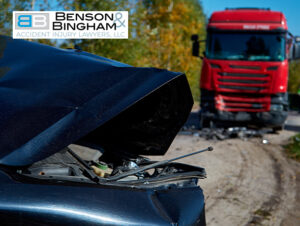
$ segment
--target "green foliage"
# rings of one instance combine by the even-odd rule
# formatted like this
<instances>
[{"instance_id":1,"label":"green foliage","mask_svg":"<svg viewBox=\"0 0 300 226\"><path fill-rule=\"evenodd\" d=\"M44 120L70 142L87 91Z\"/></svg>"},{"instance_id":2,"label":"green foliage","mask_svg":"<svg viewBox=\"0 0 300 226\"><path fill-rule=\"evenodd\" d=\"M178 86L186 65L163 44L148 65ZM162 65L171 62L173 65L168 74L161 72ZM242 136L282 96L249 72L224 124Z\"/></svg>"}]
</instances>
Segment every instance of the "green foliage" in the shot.
<instances>
[{"instance_id":1,"label":"green foliage","mask_svg":"<svg viewBox=\"0 0 300 226\"><path fill-rule=\"evenodd\" d=\"M37 6L39 10L46 10L50 7L47 0L40 1L32 0L0 0L0 34L3 35L12 36L12 13L13 11L34 10L36 5ZM55 41L47 39L41 39L37 40L34 40L40 43L51 45L55 45L56 43Z\"/></svg>"},{"instance_id":2,"label":"green foliage","mask_svg":"<svg viewBox=\"0 0 300 226\"><path fill-rule=\"evenodd\" d=\"M185 72L187 76L193 93L194 99L199 100L199 80L201 65L201 60L192 56L191 51L192 44L190 38L192 34L199 34L201 40L205 38L205 18L201 4L196 0L184 0L178 1L174 0L158 1L160 0L152 1L147 0L142 2L144 2L143 15L143 24L147 25L141 27L141 37L144 37L146 44L152 48L147 48L147 58L141 58L140 63L149 66L151 65L156 67L165 68L169 70Z\"/></svg>"},{"instance_id":3,"label":"green foliage","mask_svg":"<svg viewBox=\"0 0 300 226\"><path fill-rule=\"evenodd\" d=\"M299 161L300 161L300 134L298 134L296 135L292 137L291 136L290 142L289 144L285 146L285 148L289 156L290 157Z\"/></svg>"},{"instance_id":4,"label":"green foliage","mask_svg":"<svg viewBox=\"0 0 300 226\"><path fill-rule=\"evenodd\" d=\"M142 0L144 1L122 0L111 1L105 0L77 0L73 1L67 0L59 0L61 6L68 10L124 10L129 12L129 40L111 40L107 39L91 40L69 40L62 44L62 47L72 47L75 43L80 45L83 50L99 55L126 63L134 66L147 67L151 66L175 71L186 72L195 99L199 100L199 79L201 66L201 62L199 58L192 57L190 36L195 33L199 34L200 38L204 40L205 34L205 16L203 13L202 7L198 0L167 0L163 1L155 0Z\"/></svg>"},{"instance_id":5,"label":"green foliage","mask_svg":"<svg viewBox=\"0 0 300 226\"><path fill-rule=\"evenodd\" d=\"M101 39L93 40L89 39L75 40L68 40L61 45L61 47L67 47L72 48L74 44L78 44L83 50L89 52L109 58L117 60L132 65L137 66L136 59L142 56L143 47L140 40L134 37L135 27L136 27L135 23L138 19L138 17L133 11L135 5L129 1L125 0L120 1L100 0L102 1L82 0L69 1L67 0L61 0L60 2L65 9L69 10L88 11L92 11L96 9L100 11L111 11L115 10L124 11L129 11L129 19L130 17L129 26L129 39Z\"/></svg>"},{"instance_id":6,"label":"green foliage","mask_svg":"<svg viewBox=\"0 0 300 226\"><path fill-rule=\"evenodd\" d=\"M0 33L5 35L9 35L10 37L12 30L12 11L14 11L30 9L31 5L30 4L31 1L27 0L0 0Z\"/></svg>"},{"instance_id":7,"label":"green foliage","mask_svg":"<svg viewBox=\"0 0 300 226\"><path fill-rule=\"evenodd\" d=\"M152 67L165 68L169 70L184 72L187 75L195 100L199 100L199 80L201 65L201 59L191 56L191 48L192 44L190 38L191 34L198 34L202 40L205 36L205 18L200 1L196 0L117 0L113 1L109 0L57 0L57 8L66 10L89 11L111 11L116 10L120 11L124 10L129 12L129 39L125 40L104 39L66 40L63 43L59 42L60 47L67 48L74 47L74 44L78 44L85 51L123 62L134 66L143 67ZM47 0L0 0L0 34L11 35L12 21L12 10L52 10ZM38 42L52 45L56 44L54 40L38 40Z\"/></svg>"},{"instance_id":8,"label":"green foliage","mask_svg":"<svg viewBox=\"0 0 300 226\"><path fill-rule=\"evenodd\" d=\"M299 91L300 87L300 61L294 61L296 62L291 62L289 66L289 74L288 87L288 91L292 93L297 93Z\"/></svg>"}]
</instances>

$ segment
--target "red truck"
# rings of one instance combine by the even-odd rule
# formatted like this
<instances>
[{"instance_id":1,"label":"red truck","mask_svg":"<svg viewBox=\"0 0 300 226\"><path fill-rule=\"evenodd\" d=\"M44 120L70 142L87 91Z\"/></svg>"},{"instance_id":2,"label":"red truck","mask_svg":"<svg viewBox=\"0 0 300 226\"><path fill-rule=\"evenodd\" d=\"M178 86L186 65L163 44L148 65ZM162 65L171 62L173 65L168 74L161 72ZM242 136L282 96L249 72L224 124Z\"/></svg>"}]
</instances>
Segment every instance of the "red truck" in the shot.
<instances>
[{"instance_id":1,"label":"red truck","mask_svg":"<svg viewBox=\"0 0 300 226\"><path fill-rule=\"evenodd\" d=\"M298 37L293 37L288 31L287 22L283 13L268 9L246 8L238 8L214 12L210 18L207 27L206 49L204 53L200 83L201 95L200 126L205 127L219 124L233 126L241 125L263 127L269 127L275 130L281 129L287 117L288 111L287 80L288 82L288 62L291 54L295 58L299 58L299 46L295 44L300 41ZM192 35L193 45L193 56L199 56L199 44L198 35Z\"/></svg>"}]
</instances>

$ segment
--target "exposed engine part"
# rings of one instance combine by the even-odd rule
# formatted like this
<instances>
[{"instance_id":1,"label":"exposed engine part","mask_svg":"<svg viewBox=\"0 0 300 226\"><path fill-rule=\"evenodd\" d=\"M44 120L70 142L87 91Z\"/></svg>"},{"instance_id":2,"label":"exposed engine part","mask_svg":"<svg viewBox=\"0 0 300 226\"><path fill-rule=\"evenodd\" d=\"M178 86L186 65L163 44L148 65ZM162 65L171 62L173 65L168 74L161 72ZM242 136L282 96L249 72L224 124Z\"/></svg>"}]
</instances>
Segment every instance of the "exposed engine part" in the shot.
<instances>
[{"instance_id":1,"label":"exposed engine part","mask_svg":"<svg viewBox=\"0 0 300 226\"><path fill-rule=\"evenodd\" d=\"M17 173L35 178L49 180L57 180L61 181L65 180L79 182L83 182L124 186L156 187L165 186L196 186L198 179L202 179L206 177L205 169L200 167L183 164L174 162L174 161L207 151L211 151L213 147L208 147L208 148L171 159L157 162L153 161L138 155L136 158L121 158L116 162L121 162L121 164L117 164L100 161L87 160L78 155L73 151L67 148L45 159L35 163L26 168L17 169Z\"/></svg>"},{"instance_id":2,"label":"exposed engine part","mask_svg":"<svg viewBox=\"0 0 300 226\"><path fill-rule=\"evenodd\" d=\"M60 167L56 165L56 168L49 166L33 168L29 168L31 169L29 170L31 174L42 175L56 175L69 176L74 175L74 173L71 167Z\"/></svg>"},{"instance_id":3,"label":"exposed engine part","mask_svg":"<svg viewBox=\"0 0 300 226\"><path fill-rule=\"evenodd\" d=\"M156 168L164 166L171 163L172 162L181 159L194 155L204 152L208 151L212 151L213 149L212 147L208 147L208 148L203 149L195 152L184 155L167 160L160 161L158 162L154 162L146 165L142 167L137 168L121 174L119 175L115 175L107 179L110 181L116 181L122 178L133 175L138 175L139 173L143 173L147 170L152 169L156 169Z\"/></svg>"},{"instance_id":4,"label":"exposed engine part","mask_svg":"<svg viewBox=\"0 0 300 226\"><path fill-rule=\"evenodd\" d=\"M126 167L130 170L134 169L138 169L139 167L136 163L132 161L127 161L129 162L125 162Z\"/></svg>"},{"instance_id":5,"label":"exposed engine part","mask_svg":"<svg viewBox=\"0 0 300 226\"><path fill-rule=\"evenodd\" d=\"M111 175L112 171L112 169L110 168L103 169L98 167L94 165L91 166L91 167L96 175L97 175L104 178L105 177L109 177Z\"/></svg>"},{"instance_id":6,"label":"exposed engine part","mask_svg":"<svg viewBox=\"0 0 300 226\"><path fill-rule=\"evenodd\" d=\"M124 173L128 172L132 170L137 170L139 169L139 165L137 164L140 164L145 161L140 160L142 159L140 158L136 159L136 161L128 161L124 160L123 165L121 166L116 167L112 173L111 172L111 176L115 176L120 175ZM139 179L141 179L147 177L148 175L144 173L140 173L140 172L133 175L128 176L123 178L122 181L126 181L134 179L134 180Z\"/></svg>"},{"instance_id":7,"label":"exposed engine part","mask_svg":"<svg viewBox=\"0 0 300 226\"><path fill-rule=\"evenodd\" d=\"M100 160L99 159L102 155L102 153L98 151L96 151L92 159L92 160L96 162L96 161Z\"/></svg>"}]
</instances>

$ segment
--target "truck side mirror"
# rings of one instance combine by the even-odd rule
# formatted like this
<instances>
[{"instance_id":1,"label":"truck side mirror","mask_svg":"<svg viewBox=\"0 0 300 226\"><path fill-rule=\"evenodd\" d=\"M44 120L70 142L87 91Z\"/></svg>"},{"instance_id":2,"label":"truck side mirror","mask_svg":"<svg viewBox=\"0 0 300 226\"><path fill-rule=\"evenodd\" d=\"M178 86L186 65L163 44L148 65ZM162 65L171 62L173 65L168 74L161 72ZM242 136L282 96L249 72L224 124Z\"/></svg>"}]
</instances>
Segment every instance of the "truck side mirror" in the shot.
<instances>
[{"instance_id":1,"label":"truck side mirror","mask_svg":"<svg viewBox=\"0 0 300 226\"><path fill-rule=\"evenodd\" d=\"M192 43L192 55L198 57L199 57L200 46L199 42L198 38L199 39L198 35L197 34L193 34L191 37Z\"/></svg>"},{"instance_id":2,"label":"truck side mirror","mask_svg":"<svg viewBox=\"0 0 300 226\"><path fill-rule=\"evenodd\" d=\"M295 60L300 59L300 39L298 43L295 39L295 42L293 46L293 59Z\"/></svg>"}]
</instances>

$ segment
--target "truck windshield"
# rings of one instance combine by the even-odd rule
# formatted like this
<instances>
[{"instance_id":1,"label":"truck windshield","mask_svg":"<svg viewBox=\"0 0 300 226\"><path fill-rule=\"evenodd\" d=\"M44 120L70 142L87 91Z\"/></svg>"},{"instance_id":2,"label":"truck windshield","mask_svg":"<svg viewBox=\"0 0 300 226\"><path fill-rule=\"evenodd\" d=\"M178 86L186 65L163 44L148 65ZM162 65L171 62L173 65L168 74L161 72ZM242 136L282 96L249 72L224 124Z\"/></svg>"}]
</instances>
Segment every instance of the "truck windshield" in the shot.
<instances>
[{"instance_id":1,"label":"truck windshield","mask_svg":"<svg viewBox=\"0 0 300 226\"><path fill-rule=\"evenodd\" d=\"M283 61L285 58L285 33L271 33L253 32L249 33L241 32L228 32L224 33L218 32L209 32L206 53L207 58L212 59L237 60L260 61Z\"/></svg>"}]
</instances>

